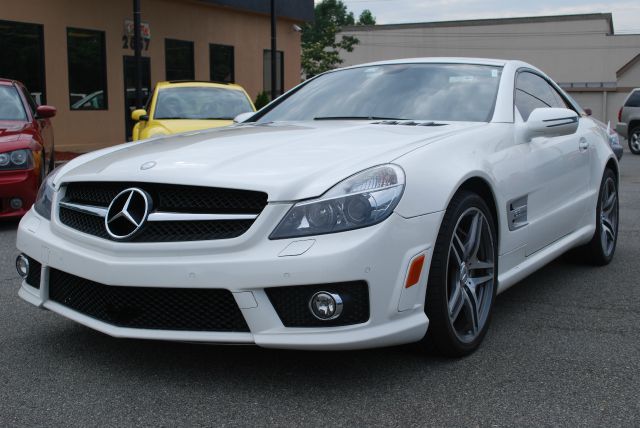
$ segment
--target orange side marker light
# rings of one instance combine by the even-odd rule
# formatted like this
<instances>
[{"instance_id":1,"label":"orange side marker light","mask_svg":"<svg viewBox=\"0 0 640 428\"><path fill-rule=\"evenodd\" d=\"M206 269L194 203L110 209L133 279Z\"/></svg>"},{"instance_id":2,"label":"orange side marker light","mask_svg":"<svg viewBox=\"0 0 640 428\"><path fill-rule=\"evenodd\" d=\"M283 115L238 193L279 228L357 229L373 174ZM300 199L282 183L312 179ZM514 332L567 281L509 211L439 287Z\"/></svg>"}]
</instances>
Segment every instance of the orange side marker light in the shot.
<instances>
[{"instance_id":1,"label":"orange side marker light","mask_svg":"<svg viewBox=\"0 0 640 428\"><path fill-rule=\"evenodd\" d=\"M405 288L409 288L419 282L420 276L424 263L425 259L425 255L423 254L414 259L411 263L405 284Z\"/></svg>"}]
</instances>

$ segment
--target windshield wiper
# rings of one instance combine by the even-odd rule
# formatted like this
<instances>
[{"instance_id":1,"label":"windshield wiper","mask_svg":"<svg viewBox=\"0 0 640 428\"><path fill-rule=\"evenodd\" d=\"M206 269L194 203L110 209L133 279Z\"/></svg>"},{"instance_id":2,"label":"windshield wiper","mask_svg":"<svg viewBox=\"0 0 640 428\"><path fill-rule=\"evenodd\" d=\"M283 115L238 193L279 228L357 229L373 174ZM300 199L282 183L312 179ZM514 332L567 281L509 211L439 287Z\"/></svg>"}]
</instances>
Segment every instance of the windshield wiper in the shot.
<instances>
[{"instance_id":1,"label":"windshield wiper","mask_svg":"<svg viewBox=\"0 0 640 428\"><path fill-rule=\"evenodd\" d=\"M327 116L323 117L314 117L314 120L408 120L406 119L388 117L367 116Z\"/></svg>"}]
</instances>

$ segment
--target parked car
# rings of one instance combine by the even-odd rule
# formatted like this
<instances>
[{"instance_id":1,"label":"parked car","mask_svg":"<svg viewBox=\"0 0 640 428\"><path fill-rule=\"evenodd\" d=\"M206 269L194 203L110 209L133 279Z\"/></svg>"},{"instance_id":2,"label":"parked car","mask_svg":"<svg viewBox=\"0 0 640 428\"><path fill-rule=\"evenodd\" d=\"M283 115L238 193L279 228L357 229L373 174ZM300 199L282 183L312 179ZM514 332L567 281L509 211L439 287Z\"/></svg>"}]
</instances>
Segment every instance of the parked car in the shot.
<instances>
[{"instance_id":1,"label":"parked car","mask_svg":"<svg viewBox=\"0 0 640 428\"><path fill-rule=\"evenodd\" d=\"M230 127L166 137L110 148L74 159L45 181L36 206L23 218L17 234L18 270L24 279L19 293L25 300L115 337L222 343L253 343L265 347L327 350L367 348L421 341L452 357L468 354L479 346L488 329L496 295L569 250L580 251L582 259L597 265L609 264L614 255L618 233L618 163L603 129L586 116L547 75L529 64L518 61L469 58L425 58L374 63L326 72L303 83L243 122Z\"/></svg>"},{"instance_id":2,"label":"parked car","mask_svg":"<svg viewBox=\"0 0 640 428\"><path fill-rule=\"evenodd\" d=\"M618 113L618 122L616 129L619 134L628 140L629 149L634 154L640 154L640 88L636 88L629 93Z\"/></svg>"},{"instance_id":3,"label":"parked car","mask_svg":"<svg viewBox=\"0 0 640 428\"><path fill-rule=\"evenodd\" d=\"M54 144L52 127L49 119L55 115L56 109L47 105L37 106L29 92L21 82L8 79L0 79L0 219L21 217L30 208L35 200L38 189L45 176L54 168Z\"/></svg>"},{"instance_id":4,"label":"parked car","mask_svg":"<svg viewBox=\"0 0 640 428\"><path fill-rule=\"evenodd\" d=\"M256 111L254 106L244 89L240 85L208 82L186 81L171 81L157 83L147 109L139 109L132 112L131 117L136 123L133 130L133 141L160 135L165 135L230 125L235 117L243 113Z\"/></svg>"}]
</instances>

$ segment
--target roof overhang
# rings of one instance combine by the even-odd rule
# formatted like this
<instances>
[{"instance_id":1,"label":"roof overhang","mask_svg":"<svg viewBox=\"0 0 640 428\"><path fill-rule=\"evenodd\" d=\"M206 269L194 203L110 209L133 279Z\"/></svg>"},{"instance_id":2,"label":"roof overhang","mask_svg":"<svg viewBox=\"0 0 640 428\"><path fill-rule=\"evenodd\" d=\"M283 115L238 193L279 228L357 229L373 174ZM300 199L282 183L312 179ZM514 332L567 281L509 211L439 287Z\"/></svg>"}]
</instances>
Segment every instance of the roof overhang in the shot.
<instances>
[{"instance_id":1,"label":"roof overhang","mask_svg":"<svg viewBox=\"0 0 640 428\"><path fill-rule=\"evenodd\" d=\"M276 6L276 16L302 22L309 22L314 20L314 0L277 0L275 4ZM197 0L203 3L244 11L262 14L270 14L270 2L265 0Z\"/></svg>"}]
</instances>

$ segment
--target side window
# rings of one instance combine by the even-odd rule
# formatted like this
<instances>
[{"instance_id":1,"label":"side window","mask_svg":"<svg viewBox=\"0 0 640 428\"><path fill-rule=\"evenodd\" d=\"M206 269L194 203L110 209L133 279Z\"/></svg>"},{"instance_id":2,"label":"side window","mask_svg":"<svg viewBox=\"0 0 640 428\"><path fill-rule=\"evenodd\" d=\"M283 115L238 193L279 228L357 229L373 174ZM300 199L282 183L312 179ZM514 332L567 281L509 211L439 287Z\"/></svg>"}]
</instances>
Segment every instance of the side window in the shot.
<instances>
[{"instance_id":1,"label":"side window","mask_svg":"<svg viewBox=\"0 0 640 428\"><path fill-rule=\"evenodd\" d=\"M625 107L640 107L640 90L636 90L630 95L625 104Z\"/></svg>"},{"instance_id":2,"label":"side window","mask_svg":"<svg viewBox=\"0 0 640 428\"><path fill-rule=\"evenodd\" d=\"M32 113L32 116L35 116L37 107L37 105L31 94L26 90L26 88L19 86L20 90L27 101L27 102Z\"/></svg>"},{"instance_id":3,"label":"side window","mask_svg":"<svg viewBox=\"0 0 640 428\"><path fill-rule=\"evenodd\" d=\"M533 73L527 72L522 72L518 74L516 82L515 103L525 122L533 110L537 108L553 107L564 108L568 107L562 98L555 89L546 81L541 77Z\"/></svg>"}]
</instances>

